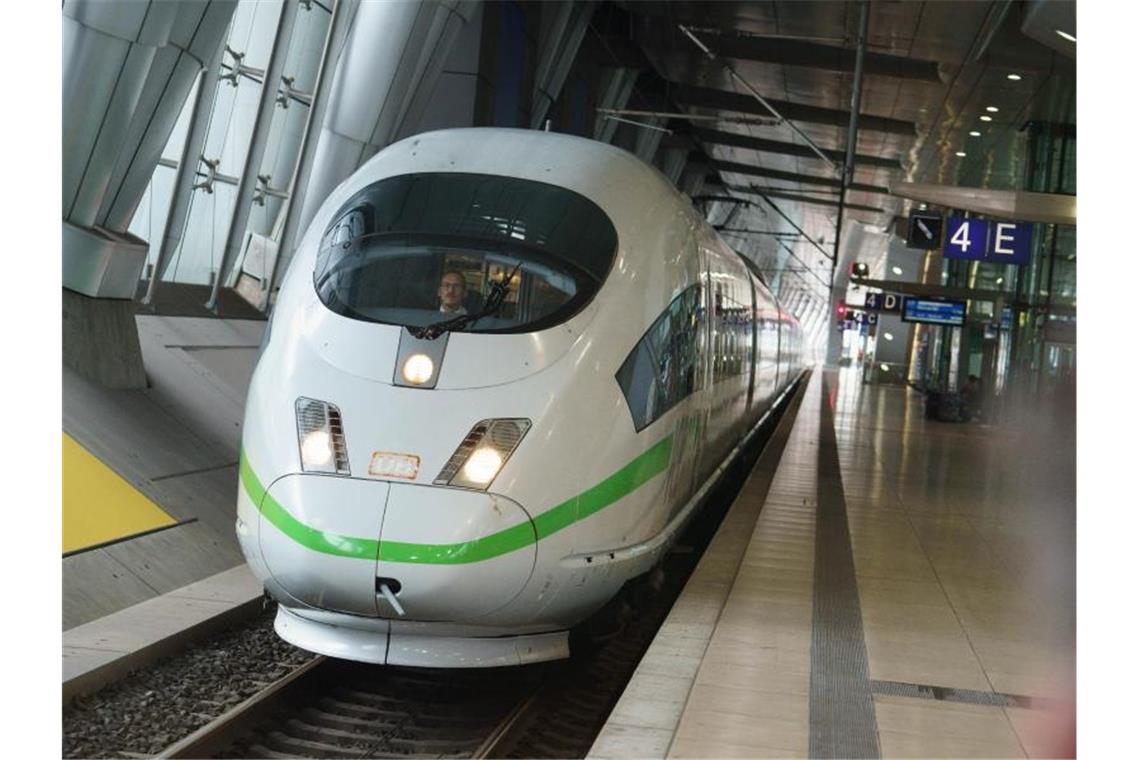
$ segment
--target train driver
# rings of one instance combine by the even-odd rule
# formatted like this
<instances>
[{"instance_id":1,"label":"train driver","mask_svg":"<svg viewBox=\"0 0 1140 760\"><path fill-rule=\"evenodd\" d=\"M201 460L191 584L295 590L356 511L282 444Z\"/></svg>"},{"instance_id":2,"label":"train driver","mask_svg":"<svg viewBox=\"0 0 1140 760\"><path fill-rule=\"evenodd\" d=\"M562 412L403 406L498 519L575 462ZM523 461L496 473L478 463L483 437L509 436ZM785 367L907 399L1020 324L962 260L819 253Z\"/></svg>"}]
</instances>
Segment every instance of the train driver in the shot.
<instances>
[{"instance_id":1,"label":"train driver","mask_svg":"<svg viewBox=\"0 0 1140 760\"><path fill-rule=\"evenodd\" d=\"M439 311L445 313L457 316L468 314L463 304L466 294L466 282L462 273L454 270L448 270L442 276L438 291L440 302Z\"/></svg>"}]
</instances>

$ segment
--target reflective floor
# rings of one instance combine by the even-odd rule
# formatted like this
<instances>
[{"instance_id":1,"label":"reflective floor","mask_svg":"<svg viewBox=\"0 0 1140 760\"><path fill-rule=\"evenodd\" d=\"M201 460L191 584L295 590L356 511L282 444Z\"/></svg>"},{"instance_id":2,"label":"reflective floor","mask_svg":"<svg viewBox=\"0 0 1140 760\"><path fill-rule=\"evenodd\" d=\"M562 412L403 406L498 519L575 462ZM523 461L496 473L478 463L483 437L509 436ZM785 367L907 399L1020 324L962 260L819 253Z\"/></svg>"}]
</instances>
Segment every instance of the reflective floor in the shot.
<instances>
[{"instance_id":1,"label":"reflective floor","mask_svg":"<svg viewBox=\"0 0 1140 760\"><path fill-rule=\"evenodd\" d=\"M763 499L763 506L736 570L718 573L727 583L692 582L652 648L591 752L594 757L619 756L636 746L640 755L686 757L874 756L891 757L1051 757L1071 755L1074 749L1075 587L1075 435L1051 414L1032 414L996 425L926 421L921 394L897 386L862 386L856 373L814 374L774 479L766 491L746 483L737 501ZM670 652L704 651L693 667L662 669ZM843 537L840 585L824 535ZM821 504L846 511L847 532L836 532ZM710 630L699 643L703 620ZM864 712L849 709L862 699Z\"/></svg>"},{"instance_id":2,"label":"reflective floor","mask_svg":"<svg viewBox=\"0 0 1140 760\"><path fill-rule=\"evenodd\" d=\"M1073 744L1075 664L1075 434L1050 413L1031 414L996 425L924 421L922 397L914 391L892 387L861 386L856 375L842 373L835 396L835 426L871 679L1030 697L1003 707L875 694L873 698L883 756L1055 756Z\"/></svg>"}]
</instances>

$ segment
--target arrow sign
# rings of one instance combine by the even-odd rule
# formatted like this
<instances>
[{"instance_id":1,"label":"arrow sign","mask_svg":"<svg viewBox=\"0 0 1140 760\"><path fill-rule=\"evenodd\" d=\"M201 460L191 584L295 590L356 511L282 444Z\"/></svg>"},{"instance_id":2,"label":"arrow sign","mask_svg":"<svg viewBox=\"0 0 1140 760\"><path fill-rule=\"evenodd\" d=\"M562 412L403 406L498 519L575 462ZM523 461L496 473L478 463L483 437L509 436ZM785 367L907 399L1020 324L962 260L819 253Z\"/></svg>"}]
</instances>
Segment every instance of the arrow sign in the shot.
<instances>
[{"instance_id":1,"label":"arrow sign","mask_svg":"<svg viewBox=\"0 0 1140 760\"><path fill-rule=\"evenodd\" d=\"M942 219L940 215L918 212L911 212L909 219L907 246L911 248L930 250L940 246L942 234Z\"/></svg>"}]
</instances>

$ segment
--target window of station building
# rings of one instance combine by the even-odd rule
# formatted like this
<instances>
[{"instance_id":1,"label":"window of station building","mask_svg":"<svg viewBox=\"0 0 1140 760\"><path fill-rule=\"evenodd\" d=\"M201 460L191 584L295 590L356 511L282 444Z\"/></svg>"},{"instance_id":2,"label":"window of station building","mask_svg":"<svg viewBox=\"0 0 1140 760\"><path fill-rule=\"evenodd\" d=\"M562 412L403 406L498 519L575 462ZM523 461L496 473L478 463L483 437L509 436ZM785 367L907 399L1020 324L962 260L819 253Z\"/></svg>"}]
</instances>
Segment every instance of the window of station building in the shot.
<instances>
[{"instance_id":1,"label":"window of station building","mask_svg":"<svg viewBox=\"0 0 1140 760\"><path fill-rule=\"evenodd\" d=\"M698 343L703 317L701 285L693 285L675 298L639 341L615 375L629 406L635 429L639 432L699 388L698 361Z\"/></svg>"},{"instance_id":2,"label":"window of station building","mask_svg":"<svg viewBox=\"0 0 1140 760\"><path fill-rule=\"evenodd\" d=\"M344 205L323 236L314 271L314 283L322 303L335 312L354 319L409 326L424 326L441 320L440 312L475 314L485 306L491 284L509 279L507 296L497 309L467 326L468 332L523 332L549 328L572 317L593 297L608 273L617 249L616 231L605 213L588 199L564 188L516 178L456 173L403 175L384 179L357 193ZM462 278L461 293L445 293L444 279Z\"/></svg>"}]
</instances>

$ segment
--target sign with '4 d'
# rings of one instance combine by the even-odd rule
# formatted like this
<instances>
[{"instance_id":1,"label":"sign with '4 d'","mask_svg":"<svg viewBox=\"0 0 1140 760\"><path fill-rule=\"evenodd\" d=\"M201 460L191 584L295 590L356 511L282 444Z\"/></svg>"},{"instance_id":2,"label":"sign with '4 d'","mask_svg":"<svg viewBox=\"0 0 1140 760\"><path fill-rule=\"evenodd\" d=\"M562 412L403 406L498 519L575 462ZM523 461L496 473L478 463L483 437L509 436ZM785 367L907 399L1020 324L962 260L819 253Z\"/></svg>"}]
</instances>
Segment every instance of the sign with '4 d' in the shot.
<instances>
[{"instance_id":1,"label":"sign with '4 d'","mask_svg":"<svg viewBox=\"0 0 1140 760\"><path fill-rule=\"evenodd\" d=\"M893 293L868 293L865 297L865 308L871 310L890 312L899 312L901 305L901 297Z\"/></svg>"},{"instance_id":2,"label":"sign with '4 d'","mask_svg":"<svg viewBox=\"0 0 1140 760\"><path fill-rule=\"evenodd\" d=\"M996 263L1023 265L1030 261L1032 225L1027 223L1001 222L951 216L948 221L943 242L943 256L949 259L984 260Z\"/></svg>"}]
</instances>

